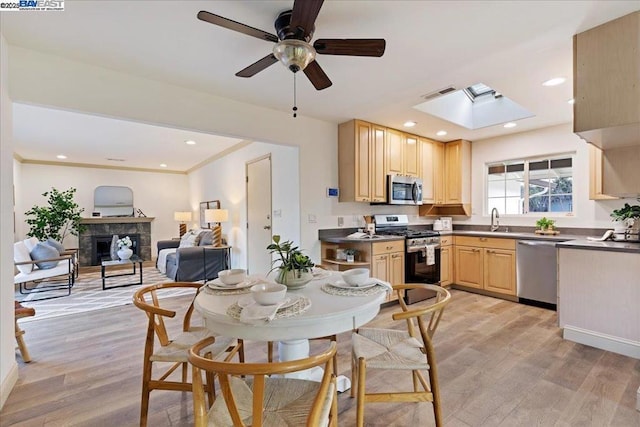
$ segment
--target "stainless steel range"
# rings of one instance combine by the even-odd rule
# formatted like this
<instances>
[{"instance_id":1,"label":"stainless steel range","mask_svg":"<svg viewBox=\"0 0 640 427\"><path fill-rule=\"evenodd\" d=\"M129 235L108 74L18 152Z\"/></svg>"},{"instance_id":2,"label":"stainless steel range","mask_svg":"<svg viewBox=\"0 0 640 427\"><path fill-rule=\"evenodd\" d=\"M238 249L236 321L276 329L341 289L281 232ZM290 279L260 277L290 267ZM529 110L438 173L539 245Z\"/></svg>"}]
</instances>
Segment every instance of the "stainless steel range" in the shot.
<instances>
[{"instance_id":1,"label":"stainless steel range","mask_svg":"<svg viewBox=\"0 0 640 427\"><path fill-rule=\"evenodd\" d=\"M407 215L375 215L376 234L405 236L405 283L417 283L440 284L440 235L437 231L422 229L410 228ZM430 291L412 290L407 292L405 299L409 304L432 297L436 294Z\"/></svg>"}]
</instances>

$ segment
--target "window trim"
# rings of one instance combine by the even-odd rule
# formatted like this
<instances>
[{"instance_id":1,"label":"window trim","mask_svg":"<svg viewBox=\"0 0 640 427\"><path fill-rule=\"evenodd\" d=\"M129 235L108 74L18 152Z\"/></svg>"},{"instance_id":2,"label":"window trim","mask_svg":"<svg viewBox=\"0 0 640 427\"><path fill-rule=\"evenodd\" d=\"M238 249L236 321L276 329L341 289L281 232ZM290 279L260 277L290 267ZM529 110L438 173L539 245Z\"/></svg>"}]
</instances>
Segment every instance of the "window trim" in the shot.
<instances>
[{"instance_id":1,"label":"window trim","mask_svg":"<svg viewBox=\"0 0 640 427\"><path fill-rule=\"evenodd\" d=\"M527 202L524 207L526 211L521 214L510 214L499 212L501 216L516 218L538 217L542 215L549 217L561 218L576 217L576 200L575 181L576 151L570 152L566 152L509 159L505 160L485 162L484 167L484 183L483 206L483 216L490 217L489 207L489 168L501 164L505 165L505 171L508 164L522 162L524 166L523 176L524 180L523 184L526 190L529 188L529 164L533 162L546 160L551 161L566 158L571 158L572 177L573 181L571 196L572 196L572 211L566 212L530 212ZM528 190L526 193L525 201L529 200Z\"/></svg>"}]
</instances>

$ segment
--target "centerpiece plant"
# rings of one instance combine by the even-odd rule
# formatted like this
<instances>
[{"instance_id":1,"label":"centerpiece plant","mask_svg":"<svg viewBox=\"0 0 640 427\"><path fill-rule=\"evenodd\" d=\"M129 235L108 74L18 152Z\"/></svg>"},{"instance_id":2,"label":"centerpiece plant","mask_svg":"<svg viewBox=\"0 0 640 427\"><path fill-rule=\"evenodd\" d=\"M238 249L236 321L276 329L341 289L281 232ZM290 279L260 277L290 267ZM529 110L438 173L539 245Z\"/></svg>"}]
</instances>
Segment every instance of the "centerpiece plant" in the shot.
<instances>
[{"instance_id":1,"label":"centerpiece plant","mask_svg":"<svg viewBox=\"0 0 640 427\"><path fill-rule=\"evenodd\" d=\"M277 282L284 284L291 288L304 286L313 278L312 269L315 265L308 256L303 253L292 241L281 241L281 235L274 235L272 238L273 242L267 248L271 254L276 256L272 263L273 267L271 271L278 269Z\"/></svg>"}]
</instances>

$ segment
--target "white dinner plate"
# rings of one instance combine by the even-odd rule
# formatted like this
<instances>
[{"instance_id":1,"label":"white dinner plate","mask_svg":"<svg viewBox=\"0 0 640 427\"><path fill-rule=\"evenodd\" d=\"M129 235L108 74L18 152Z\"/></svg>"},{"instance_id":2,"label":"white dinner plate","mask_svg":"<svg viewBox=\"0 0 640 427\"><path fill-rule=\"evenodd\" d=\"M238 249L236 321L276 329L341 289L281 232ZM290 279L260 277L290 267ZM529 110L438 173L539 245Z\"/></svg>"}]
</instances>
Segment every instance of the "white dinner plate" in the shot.
<instances>
[{"instance_id":1,"label":"white dinner plate","mask_svg":"<svg viewBox=\"0 0 640 427\"><path fill-rule=\"evenodd\" d=\"M213 289L222 290L240 289L252 286L258 283L254 281L250 281L246 280L237 284L233 285L227 285L223 283L219 278L217 278L210 282L207 282L207 286Z\"/></svg>"},{"instance_id":2,"label":"white dinner plate","mask_svg":"<svg viewBox=\"0 0 640 427\"><path fill-rule=\"evenodd\" d=\"M349 289L366 289L377 285L378 283L375 281L369 282L371 283L366 283L360 286L355 286L348 284L341 280L339 280L331 284L332 286L340 288Z\"/></svg>"},{"instance_id":3,"label":"white dinner plate","mask_svg":"<svg viewBox=\"0 0 640 427\"><path fill-rule=\"evenodd\" d=\"M238 299L237 303L239 307L244 308L254 304L257 304L255 300L253 299L252 295L244 295ZM284 300L286 300L278 309L278 310L287 308L295 304L301 299L300 295L295 297L289 297Z\"/></svg>"}]
</instances>

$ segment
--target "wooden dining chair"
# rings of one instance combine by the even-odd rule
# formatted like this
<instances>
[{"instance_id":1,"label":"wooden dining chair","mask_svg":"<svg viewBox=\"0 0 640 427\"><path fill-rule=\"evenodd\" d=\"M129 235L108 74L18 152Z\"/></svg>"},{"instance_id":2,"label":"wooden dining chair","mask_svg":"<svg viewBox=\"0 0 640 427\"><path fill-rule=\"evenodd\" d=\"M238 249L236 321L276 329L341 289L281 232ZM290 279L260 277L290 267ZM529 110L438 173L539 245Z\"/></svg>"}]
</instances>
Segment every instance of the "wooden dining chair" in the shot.
<instances>
[{"instance_id":1,"label":"wooden dining chair","mask_svg":"<svg viewBox=\"0 0 640 427\"><path fill-rule=\"evenodd\" d=\"M14 301L15 327L15 336L19 351L21 355L24 362L27 363L31 362L31 358L25 342L23 336L25 332L19 327L18 323L18 319L28 317L35 316L36 312L34 308L22 306L18 301Z\"/></svg>"},{"instance_id":2,"label":"wooden dining chair","mask_svg":"<svg viewBox=\"0 0 640 427\"><path fill-rule=\"evenodd\" d=\"M432 402L436 425L442 426L442 416L435 355L432 339L443 313L445 306L449 303L451 296L447 289L436 285L414 284L401 284L392 287L398 294L401 311L392 314L392 320L406 320L407 330L367 328L361 328L352 334L352 382L351 397L357 396L356 423L358 427L364 426L364 403L381 402ZM388 391L373 393L366 393L366 374L369 369L387 370L395 373L399 371L408 371L412 372L413 391ZM404 291L412 289L426 289L436 291L436 296L428 307L421 303L418 308L409 308L402 297ZM423 370L428 372L429 380L423 375Z\"/></svg>"},{"instance_id":3,"label":"wooden dining chair","mask_svg":"<svg viewBox=\"0 0 640 427\"><path fill-rule=\"evenodd\" d=\"M214 426L219 427L243 427L249 425L254 427L307 426L337 426L337 387L332 365L337 346L333 341L327 350L307 358L284 362L266 363L242 363L214 360L202 356L208 347L215 344L215 338L206 338L195 345L189 350L188 359L193 366L193 387L194 419L196 427ZM206 410L201 370L218 376L223 399L216 399L210 409ZM324 366L324 372L321 382L294 378L281 377L283 375L320 366Z\"/></svg>"},{"instance_id":4,"label":"wooden dining chair","mask_svg":"<svg viewBox=\"0 0 640 427\"><path fill-rule=\"evenodd\" d=\"M133 303L147 314L148 322L144 352L140 422L140 426L146 426L147 422L150 392L154 390L192 391L192 385L189 381L188 374L188 351L190 347L204 338L213 336L212 332L201 326L191 326L191 318L194 308L194 300L203 285L199 283L189 282L172 282L149 285L136 291L133 297ZM182 318L182 325L181 332L170 338L167 326L164 322L175 317L178 312L161 307L160 296L164 290L174 290L178 288L187 290L193 289L193 297ZM214 359L231 360L237 353L240 361L244 361L243 341L230 338L217 336L215 343L206 350ZM215 399L214 377L210 375L204 388L211 404ZM153 379L153 366L155 362L161 363L166 362L172 363L167 370L162 369L162 373L157 379ZM178 367L182 367L181 382L170 377ZM159 344L156 348L156 339Z\"/></svg>"}]
</instances>

